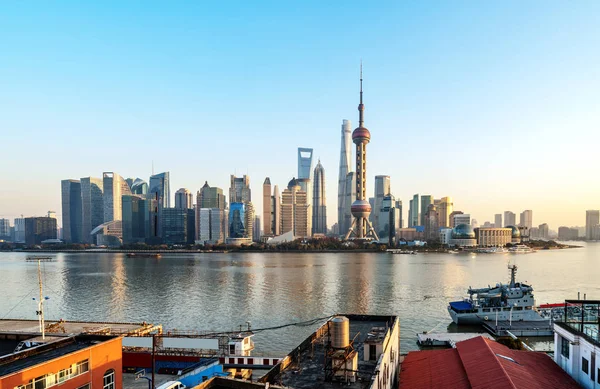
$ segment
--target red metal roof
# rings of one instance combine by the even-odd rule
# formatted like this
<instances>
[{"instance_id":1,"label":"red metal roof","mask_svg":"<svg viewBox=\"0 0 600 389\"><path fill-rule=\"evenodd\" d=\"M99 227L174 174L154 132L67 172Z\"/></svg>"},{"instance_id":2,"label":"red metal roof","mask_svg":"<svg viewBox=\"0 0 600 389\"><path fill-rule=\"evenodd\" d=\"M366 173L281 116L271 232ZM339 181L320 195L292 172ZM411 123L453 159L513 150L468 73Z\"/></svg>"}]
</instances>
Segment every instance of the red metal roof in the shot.
<instances>
[{"instance_id":1,"label":"red metal roof","mask_svg":"<svg viewBox=\"0 0 600 389\"><path fill-rule=\"evenodd\" d=\"M513 350L494 341L481 337L471 339L457 343L456 349L410 352L406 357L401 367L399 387L405 389L415 388L419 389L442 388L462 389L467 388L487 389L504 388L534 389L539 388L579 388L578 384L549 357L545 353Z\"/></svg>"}]
</instances>

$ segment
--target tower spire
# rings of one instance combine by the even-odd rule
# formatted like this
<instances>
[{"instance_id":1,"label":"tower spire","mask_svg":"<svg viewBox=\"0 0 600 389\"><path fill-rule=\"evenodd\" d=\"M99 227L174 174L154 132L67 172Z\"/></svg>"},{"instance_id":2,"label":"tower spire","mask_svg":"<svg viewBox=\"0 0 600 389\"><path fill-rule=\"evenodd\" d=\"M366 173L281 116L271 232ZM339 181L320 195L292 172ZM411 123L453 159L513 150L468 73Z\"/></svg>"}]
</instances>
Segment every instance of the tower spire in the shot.
<instances>
[{"instance_id":1,"label":"tower spire","mask_svg":"<svg viewBox=\"0 0 600 389\"><path fill-rule=\"evenodd\" d=\"M361 59L360 70L360 103L358 107L359 113L359 127L363 127L364 121L364 114L363 93L362 82L363 84L362 67L362 61Z\"/></svg>"}]
</instances>

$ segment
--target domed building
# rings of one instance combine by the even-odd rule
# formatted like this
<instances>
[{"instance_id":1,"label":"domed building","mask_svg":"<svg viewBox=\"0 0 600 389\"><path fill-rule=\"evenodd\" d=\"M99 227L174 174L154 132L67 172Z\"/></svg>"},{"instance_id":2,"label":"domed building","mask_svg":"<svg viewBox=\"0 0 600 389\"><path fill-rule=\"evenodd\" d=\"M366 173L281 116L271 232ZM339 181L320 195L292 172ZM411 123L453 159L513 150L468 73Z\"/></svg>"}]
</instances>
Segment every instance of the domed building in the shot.
<instances>
[{"instance_id":1,"label":"domed building","mask_svg":"<svg viewBox=\"0 0 600 389\"><path fill-rule=\"evenodd\" d=\"M455 227L452 230L450 242L449 241L450 246L471 247L477 246L477 242L475 233L470 225L466 224L460 224Z\"/></svg>"},{"instance_id":2,"label":"domed building","mask_svg":"<svg viewBox=\"0 0 600 389\"><path fill-rule=\"evenodd\" d=\"M511 230L511 243L514 244L520 244L521 242L521 233L518 227L511 225L510 225L505 228L510 228Z\"/></svg>"}]
</instances>

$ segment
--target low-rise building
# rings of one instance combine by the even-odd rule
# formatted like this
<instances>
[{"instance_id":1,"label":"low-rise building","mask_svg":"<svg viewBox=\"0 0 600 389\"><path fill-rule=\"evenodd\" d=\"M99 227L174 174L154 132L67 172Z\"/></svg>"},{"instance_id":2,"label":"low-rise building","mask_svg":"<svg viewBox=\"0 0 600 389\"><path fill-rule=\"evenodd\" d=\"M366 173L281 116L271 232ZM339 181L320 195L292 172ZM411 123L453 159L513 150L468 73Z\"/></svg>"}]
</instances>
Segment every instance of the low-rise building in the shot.
<instances>
[{"instance_id":1,"label":"low-rise building","mask_svg":"<svg viewBox=\"0 0 600 389\"><path fill-rule=\"evenodd\" d=\"M555 320L553 324L554 332L554 360L561 368L583 387L591 389L600 388L600 322L598 314L600 310L600 300L566 300L563 314L559 320Z\"/></svg>"},{"instance_id":2,"label":"low-rise building","mask_svg":"<svg viewBox=\"0 0 600 389\"><path fill-rule=\"evenodd\" d=\"M476 229L475 228L475 233L477 241L478 246L485 247L503 247L512 242L512 228L489 228L481 227Z\"/></svg>"},{"instance_id":3,"label":"low-rise building","mask_svg":"<svg viewBox=\"0 0 600 389\"><path fill-rule=\"evenodd\" d=\"M258 381L292 388L338 388L342 385L347 388L389 389L396 388L399 366L399 320L397 316L346 315L334 317L323 324L288 355L280 361Z\"/></svg>"},{"instance_id":4,"label":"low-rise building","mask_svg":"<svg viewBox=\"0 0 600 389\"><path fill-rule=\"evenodd\" d=\"M463 389L478 388L490 388L541 389L553 388L574 389L579 387L575 381L561 370L548 355L542 352L513 350L495 341L481 337L477 337L467 340L458 342L455 348L439 350L431 350L410 352L405 358L401 366L399 388L416 389L445 388Z\"/></svg>"},{"instance_id":5,"label":"low-rise building","mask_svg":"<svg viewBox=\"0 0 600 389\"><path fill-rule=\"evenodd\" d=\"M122 350L121 337L114 336L79 335L77 336L61 337L35 347L26 349L0 356L0 388L22 389L45 388L53 386L68 389L89 389L94 388L113 389L122 387Z\"/></svg>"}]
</instances>

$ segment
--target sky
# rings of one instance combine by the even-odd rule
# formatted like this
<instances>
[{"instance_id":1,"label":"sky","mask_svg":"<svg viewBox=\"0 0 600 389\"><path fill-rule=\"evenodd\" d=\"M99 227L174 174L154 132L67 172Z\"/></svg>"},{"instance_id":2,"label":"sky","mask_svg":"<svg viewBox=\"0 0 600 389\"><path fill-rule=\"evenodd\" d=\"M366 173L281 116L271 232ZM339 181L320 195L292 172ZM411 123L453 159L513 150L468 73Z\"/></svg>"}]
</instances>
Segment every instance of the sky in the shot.
<instances>
[{"instance_id":1,"label":"sky","mask_svg":"<svg viewBox=\"0 0 600 389\"><path fill-rule=\"evenodd\" d=\"M297 172L297 147L312 147L325 168L329 226L337 220L337 187L342 119L349 119L356 128L360 61L364 63L365 124L373 136L367 150L368 194L372 195L375 175L390 174L393 194L404 203L405 221L409 200L414 193L453 197L455 207L483 223L497 213L532 209L534 226L545 222L552 228L585 224L585 209L600 209L600 186L597 173L600 138L600 1L430 1L383 1L370 4L363 1L302 2L106 1L5 2L0 13L0 137L2 157L0 180L0 217L37 216L61 208L60 179L100 176L104 170L147 180L152 172L170 171L172 193L183 186L195 192L205 183L228 190L230 174L249 174L256 208L262 210L262 183L267 176L282 189Z\"/></svg>"}]
</instances>

